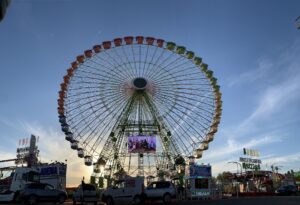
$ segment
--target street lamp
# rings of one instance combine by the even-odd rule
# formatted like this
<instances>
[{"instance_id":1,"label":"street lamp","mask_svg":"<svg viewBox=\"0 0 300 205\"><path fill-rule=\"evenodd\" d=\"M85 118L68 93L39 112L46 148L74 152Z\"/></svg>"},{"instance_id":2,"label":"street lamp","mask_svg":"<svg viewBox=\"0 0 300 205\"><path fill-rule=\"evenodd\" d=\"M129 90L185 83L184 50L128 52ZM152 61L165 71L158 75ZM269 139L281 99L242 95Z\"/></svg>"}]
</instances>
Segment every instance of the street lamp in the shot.
<instances>
[{"instance_id":1,"label":"street lamp","mask_svg":"<svg viewBox=\"0 0 300 205\"><path fill-rule=\"evenodd\" d=\"M242 173L242 168L241 163L234 161L230 162L226 162L228 163L232 163L237 165L237 176L238 174L238 167L240 164L241 170L241 175ZM239 191L239 187L238 186L239 184L237 179L235 184L236 188L236 194L237 194L236 196L238 199L239 195L238 197Z\"/></svg>"},{"instance_id":2,"label":"street lamp","mask_svg":"<svg viewBox=\"0 0 300 205\"><path fill-rule=\"evenodd\" d=\"M241 163L240 163L236 161L233 161L229 162L226 163L232 163L237 165L237 175L238 173L238 166L240 166L241 170L240 174L242 174L242 167Z\"/></svg>"}]
</instances>

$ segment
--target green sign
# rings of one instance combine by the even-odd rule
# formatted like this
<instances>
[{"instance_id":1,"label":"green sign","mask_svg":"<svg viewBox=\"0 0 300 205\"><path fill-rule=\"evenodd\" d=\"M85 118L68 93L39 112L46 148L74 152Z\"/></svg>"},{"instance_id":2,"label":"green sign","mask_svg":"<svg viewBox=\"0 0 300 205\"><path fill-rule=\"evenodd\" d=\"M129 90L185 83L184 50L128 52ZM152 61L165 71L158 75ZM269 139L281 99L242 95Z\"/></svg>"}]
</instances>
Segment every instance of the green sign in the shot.
<instances>
[{"instance_id":1,"label":"green sign","mask_svg":"<svg viewBox=\"0 0 300 205\"><path fill-rule=\"evenodd\" d=\"M244 169L259 170L260 170L260 165L258 164L246 163L242 163Z\"/></svg>"}]
</instances>

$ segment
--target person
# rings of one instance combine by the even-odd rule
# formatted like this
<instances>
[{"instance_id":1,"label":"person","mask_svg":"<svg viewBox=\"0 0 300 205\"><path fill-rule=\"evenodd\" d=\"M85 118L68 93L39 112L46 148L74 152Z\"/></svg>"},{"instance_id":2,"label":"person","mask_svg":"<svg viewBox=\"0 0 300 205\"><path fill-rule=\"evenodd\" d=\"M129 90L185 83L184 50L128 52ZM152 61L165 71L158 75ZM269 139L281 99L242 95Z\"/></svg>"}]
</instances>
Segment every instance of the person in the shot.
<instances>
[{"instance_id":1,"label":"person","mask_svg":"<svg viewBox=\"0 0 300 205\"><path fill-rule=\"evenodd\" d=\"M180 184L178 184L177 189L178 200L184 200L184 187Z\"/></svg>"},{"instance_id":2,"label":"person","mask_svg":"<svg viewBox=\"0 0 300 205\"><path fill-rule=\"evenodd\" d=\"M84 200L84 191L85 187L84 176L81 182L82 193L81 200L81 204L83 204Z\"/></svg>"}]
</instances>

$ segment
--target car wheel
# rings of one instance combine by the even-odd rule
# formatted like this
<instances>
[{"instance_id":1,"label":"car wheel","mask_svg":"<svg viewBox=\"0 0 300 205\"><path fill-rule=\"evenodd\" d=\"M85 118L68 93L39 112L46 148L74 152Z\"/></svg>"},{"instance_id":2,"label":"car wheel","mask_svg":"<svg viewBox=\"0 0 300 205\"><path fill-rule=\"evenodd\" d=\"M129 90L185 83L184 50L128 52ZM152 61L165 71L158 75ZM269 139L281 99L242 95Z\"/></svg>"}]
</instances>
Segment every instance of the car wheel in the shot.
<instances>
[{"instance_id":1,"label":"car wheel","mask_svg":"<svg viewBox=\"0 0 300 205\"><path fill-rule=\"evenodd\" d=\"M111 199L113 198L109 196L108 198L107 196L106 203L108 205L113 205L114 203L113 199Z\"/></svg>"},{"instance_id":2,"label":"car wheel","mask_svg":"<svg viewBox=\"0 0 300 205\"><path fill-rule=\"evenodd\" d=\"M163 202L167 204L171 202L171 195L167 193L165 194L164 194L163 198Z\"/></svg>"},{"instance_id":3,"label":"car wheel","mask_svg":"<svg viewBox=\"0 0 300 205\"><path fill-rule=\"evenodd\" d=\"M142 198L141 197L137 195L137 196L134 197L133 202L134 205L140 205L142 202Z\"/></svg>"},{"instance_id":4,"label":"car wheel","mask_svg":"<svg viewBox=\"0 0 300 205\"><path fill-rule=\"evenodd\" d=\"M37 204L38 200L37 196L33 195L30 195L27 200L27 204L32 205L33 205Z\"/></svg>"},{"instance_id":5,"label":"car wheel","mask_svg":"<svg viewBox=\"0 0 300 205\"><path fill-rule=\"evenodd\" d=\"M63 204L65 202L66 198L66 196L62 195L60 195L58 199L58 203L61 204Z\"/></svg>"},{"instance_id":6,"label":"car wheel","mask_svg":"<svg viewBox=\"0 0 300 205\"><path fill-rule=\"evenodd\" d=\"M18 192L16 192L13 199L13 202L19 202L20 200L20 193Z\"/></svg>"}]
</instances>

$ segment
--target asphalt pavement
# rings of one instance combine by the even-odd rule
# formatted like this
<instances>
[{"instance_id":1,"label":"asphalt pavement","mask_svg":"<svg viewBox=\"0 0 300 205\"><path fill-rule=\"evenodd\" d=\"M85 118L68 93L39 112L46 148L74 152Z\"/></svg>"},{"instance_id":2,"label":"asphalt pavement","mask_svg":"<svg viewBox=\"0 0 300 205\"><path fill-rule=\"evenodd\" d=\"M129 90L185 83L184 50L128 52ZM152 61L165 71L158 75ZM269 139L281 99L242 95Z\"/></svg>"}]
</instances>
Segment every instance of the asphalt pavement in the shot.
<instances>
[{"instance_id":1,"label":"asphalt pavement","mask_svg":"<svg viewBox=\"0 0 300 205\"><path fill-rule=\"evenodd\" d=\"M273 196L269 197L265 197L233 198L224 199L212 200L199 200L179 201L175 201L170 204L173 205L300 205L300 196ZM64 205L72 205L72 201L69 200L64 203ZM53 205L56 203L41 203L38 205ZM2 203L0 204L11 205L19 205L21 204L6 203ZM164 204L161 202L157 202L155 203L151 202L146 204ZM98 205L102 205L104 203L98 203ZM86 205L91 204L93 203L86 203Z\"/></svg>"}]
</instances>

